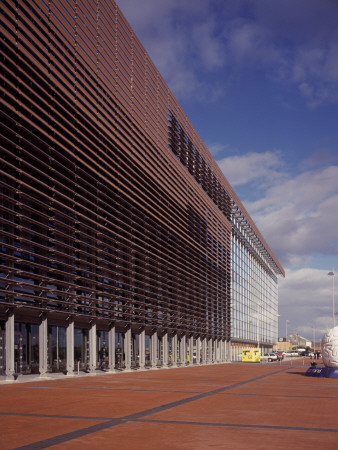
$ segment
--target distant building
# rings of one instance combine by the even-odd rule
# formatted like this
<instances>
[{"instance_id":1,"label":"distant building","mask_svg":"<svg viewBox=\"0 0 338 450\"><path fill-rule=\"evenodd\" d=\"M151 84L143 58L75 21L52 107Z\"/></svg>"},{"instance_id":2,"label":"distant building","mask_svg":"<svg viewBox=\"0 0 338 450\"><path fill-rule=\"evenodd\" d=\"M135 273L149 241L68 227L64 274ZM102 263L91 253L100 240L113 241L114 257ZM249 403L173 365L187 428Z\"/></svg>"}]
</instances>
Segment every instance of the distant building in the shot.
<instances>
[{"instance_id":1,"label":"distant building","mask_svg":"<svg viewBox=\"0 0 338 450\"><path fill-rule=\"evenodd\" d=\"M296 333L297 334L292 334L292 333L288 335L288 339L294 348L303 348L310 347L312 346L312 342L307 339L308 338L303 337Z\"/></svg>"},{"instance_id":2,"label":"distant building","mask_svg":"<svg viewBox=\"0 0 338 450\"><path fill-rule=\"evenodd\" d=\"M292 334L292 333L287 336L287 338L283 337L284 338L278 338L278 341L274 349L278 351L290 351L294 349L303 348L312 348L312 342L305 338L297 334Z\"/></svg>"},{"instance_id":3,"label":"distant building","mask_svg":"<svg viewBox=\"0 0 338 450\"><path fill-rule=\"evenodd\" d=\"M292 344L290 341L285 338L278 338L278 339L277 343L273 346L273 350L282 352L291 351L292 349Z\"/></svg>"},{"instance_id":4,"label":"distant building","mask_svg":"<svg viewBox=\"0 0 338 450\"><path fill-rule=\"evenodd\" d=\"M88 2L4 1L2 5L1 114L1 190L0 361L0 370L10 376L15 372L44 374L49 371L67 371L124 368L219 362L238 359L246 346L271 349L277 338L278 276L284 276L284 270L185 115L132 30L113 1Z\"/></svg>"}]
</instances>

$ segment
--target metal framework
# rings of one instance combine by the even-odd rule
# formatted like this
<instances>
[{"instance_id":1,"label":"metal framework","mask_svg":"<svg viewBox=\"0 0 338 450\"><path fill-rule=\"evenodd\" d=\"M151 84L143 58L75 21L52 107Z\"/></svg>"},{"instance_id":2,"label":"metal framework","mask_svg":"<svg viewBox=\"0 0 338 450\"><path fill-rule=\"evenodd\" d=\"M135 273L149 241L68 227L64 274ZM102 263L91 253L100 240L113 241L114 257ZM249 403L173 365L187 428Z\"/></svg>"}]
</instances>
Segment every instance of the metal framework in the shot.
<instances>
[{"instance_id":1,"label":"metal framework","mask_svg":"<svg viewBox=\"0 0 338 450\"><path fill-rule=\"evenodd\" d=\"M16 321L40 323L42 314L53 324L67 324L71 320L87 328L94 322L98 329L109 330L112 325L121 332L146 330L149 335L155 333L229 341L231 333L231 200L240 208L271 261L280 266L186 117L116 5L113 1L20 0L1 3L1 200L1 239L0 318L5 322L13 312Z\"/></svg>"}]
</instances>

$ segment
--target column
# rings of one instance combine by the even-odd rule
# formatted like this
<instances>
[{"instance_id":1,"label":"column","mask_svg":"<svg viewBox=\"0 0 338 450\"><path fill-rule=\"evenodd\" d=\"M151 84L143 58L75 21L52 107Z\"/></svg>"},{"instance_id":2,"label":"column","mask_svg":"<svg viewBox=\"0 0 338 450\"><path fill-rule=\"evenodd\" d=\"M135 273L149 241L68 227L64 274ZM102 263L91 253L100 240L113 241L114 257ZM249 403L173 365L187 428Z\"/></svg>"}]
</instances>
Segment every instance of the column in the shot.
<instances>
[{"instance_id":1,"label":"column","mask_svg":"<svg viewBox=\"0 0 338 450\"><path fill-rule=\"evenodd\" d=\"M231 341L228 341L226 344L226 351L227 361L232 361L232 350Z\"/></svg>"},{"instance_id":2,"label":"column","mask_svg":"<svg viewBox=\"0 0 338 450\"><path fill-rule=\"evenodd\" d=\"M41 377L42 377L46 376L47 370L47 365L48 357L47 359L48 345L48 334L47 317L46 313L42 313L41 317L41 321L39 327L39 372Z\"/></svg>"},{"instance_id":3,"label":"column","mask_svg":"<svg viewBox=\"0 0 338 450\"><path fill-rule=\"evenodd\" d=\"M163 359L162 357L163 368L167 368L168 366L168 333L165 333L162 338L162 343Z\"/></svg>"},{"instance_id":4,"label":"column","mask_svg":"<svg viewBox=\"0 0 338 450\"><path fill-rule=\"evenodd\" d=\"M223 362L225 361L225 341L221 340L220 342L221 350L220 361Z\"/></svg>"},{"instance_id":5,"label":"column","mask_svg":"<svg viewBox=\"0 0 338 450\"><path fill-rule=\"evenodd\" d=\"M157 332L154 332L151 337L151 352L150 350L151 356L151 364L152 368L155 368L157 365Z\"/></svg>"},{"instance_id":6,"label":"column","mask_svg":"<svg viewBox=\"0 0 338 450\"><path fill-rule=\"evenodd\" d=\"M136 369L137 353L137 338L135 334L132 334L132 362L134 362L134 366ZM138 350L139 352L139 349Z\"/></svg>"},{"instance_id":7,"label":"column","mask_svg":"<svg viewBox=\"0 0 338 450\"><path fill-rule=\"evenodd\" d=\"M125 369L126 371L130 371L131 369L131 329L129 328L125 333L124 344L125 364Z\"/></svg>"},{"instance_id":8,"label":"column","mask_svg":"<svg viewBox=\"0 0 338 450\"><path fill-rule=\"evenodd\" d=\"M139 366L140 370L144 370L145 368L145 330L142 330L140 334L139 335Z\"/></svg>"},{"instance_id":9,"label":"column","mask_svg":"<svg viewBox=\"0 0 338 450\"><path fill-rule=\"evenodd\" d=\"M0 373L3 374L5 369L5 362L6 358L5 351L5 327L4 327L0 324L0 367Z\"/></svg>"},{"instance_id":10,"label":"column","mask_svg":"<svg viewBox=\"0 0 338 450\"><path fill-rule=\"evenodd\" d=\"M111 326L108 333L108 341L109 361L109 371L114 371L115 369L115 326Z\"/></svg>"},{"instance_id":11,"label":"column","mask_svg":"<svg viewBox=\"0 0 338 450\"><path fill-rule=\"evenodd\" d=\"M190 337L189 340L189 365L193 365L194 350L193 341L194 341L193 337Z\"/></svg>"},{"instance_id":12,"label":"column","mask_svg":"<svg viewBox=\"0 0 338 450\"><path fill-rule=\"evenodd\" d=\"M201 340L199 336L196 340L196 364L200 365L200 360L201 344Z\"/></svg>"},{"instance_id":13,"label":"column","mask_svg":"<svg viewBox=\"0 0 338 450\"><path fill-rule=\"evenodd\" d=\"M5 326L6 342L6 375L10 380L15 372L14 347L14 311L10 310L8 313L6 322Z\"/></svg>"},{"instance_id":14,"label":"column","mask_svg":"<svg viewBox=\"0 0 338 450\"><path fill-rule=\"evenodd\" d=\"M205 338L203 338L202 343L202 364L206 364L207 358L207 339Z\"/></svg>"},{"instance_id":15,"label":"column","mask_svg":"<svg viewBox=\"0 0 338 450\"><path fill-rule=\"evenodd\" d=\"M74 322L72 318L68 320L68 325L66 328L66 365L67 375L69 376L73 376L74 374Z\"/></svg>"},{"instance_id":16,"label":"column","mask_svg":"<svg viewBox=\"0 0 338 450\"><path fill-rule=\"evenodd\" d=\"M216 339L214 340L213 341L214 357L213 362L219 363L218 362L218 340Z\"/></svg>"},{"instance_id":17,"label":"column","mask_svg":"<svg viewBox=\"0 0 338 450\"><path fill-rule=\"evenodd\" d=\"M181 347L180 351L181 357L181 363L182 365L186 365L187 356L186 353L186 336L184 335L181 339Z\"/></svg>"},{"instance_id":18,"label":"column","mask_svg":"<svg viewBox=\"0 0 338 450\"><path fill-rule=\"evenodd\" d=\"M173 367L177 367L178 353L177 349L178 343L178 341L177 334L174 334L173 338L172 336L172 363Z\"/></svg>"},{"instance_id":19,"label":"column","mask_svg":"<svg viewBox=\"0 0 338 450\"><path fill-rule=\"evenodd\" d=\"M53 335L51 327L47 327L47 360L52 367L53 363L53 350L52 346L53 342ZM57 332L56 341L56 363L57 371L59 368L59 362L58 335L58 328L60 327L56 327ZM39 341L40 343L40 338Z\"/></svg>"},{"instance_id":20,"label":"column","mask_svg":"<svg viewBox=\"0 0 338 450\"><path fill-rule=\"evenodd\" d=\"M207 364L211 364L212 362L213 343L211 338L210 337L207 341L208 352L207 357Z\"/></svg>"},{"instance_id":21,"label":"column","mask_svg":"<svg viewBox=\"0 0 338 450\"><path fill-rule=\"evenodd\" d=\"M223 361L226 362L227 360L227 341L225 340L223 341L224 351L224 357Z\"/></svg>"},{"instance_id":22,"label":"column","mask_svg":"<svg viewBox=\"0 0 338 450\"><path fill-rule=\"evenodd\" d=\"M89 369L90 373L94 374L96 369L97 363L97 346L96 339L97 341L96 328L96 324L93 320L91 326L89 330Z\"/></svg>"},{"instance_id":23,"label":"column","mask_svg":"<svg viewBox=\"0 0 338 450\"><path fill-rule=\"evenodd\" d=\"M217 340L217 363L220 363L222 359L222 340Z\"/></svg>"}]
</instances>

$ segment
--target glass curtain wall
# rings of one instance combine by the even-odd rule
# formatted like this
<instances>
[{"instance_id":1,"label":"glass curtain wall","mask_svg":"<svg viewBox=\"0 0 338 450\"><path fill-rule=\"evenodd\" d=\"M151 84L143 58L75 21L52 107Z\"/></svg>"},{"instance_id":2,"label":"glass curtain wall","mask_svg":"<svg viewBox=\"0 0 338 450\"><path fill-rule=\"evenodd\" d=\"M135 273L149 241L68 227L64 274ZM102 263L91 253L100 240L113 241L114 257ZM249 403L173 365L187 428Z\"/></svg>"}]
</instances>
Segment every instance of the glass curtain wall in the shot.
<instances>
[{"instance_id":1,"label":"glass curtain wall","mask_svg":"<svg viewBox=\"0 0 338 450\"><path fill-rule=\"evenodd\" d=\"M234 233L232 243L232 296L233 300L232 309L232 339L237 343L233 353L234 359L241 359L241 348L252 347L259 347L263 352L271 350L273 345L277 342L278 294L278 289L277 278L264 261L262 257L255 249L243 236L238 233Z\"/></svg>"}]
</instances>

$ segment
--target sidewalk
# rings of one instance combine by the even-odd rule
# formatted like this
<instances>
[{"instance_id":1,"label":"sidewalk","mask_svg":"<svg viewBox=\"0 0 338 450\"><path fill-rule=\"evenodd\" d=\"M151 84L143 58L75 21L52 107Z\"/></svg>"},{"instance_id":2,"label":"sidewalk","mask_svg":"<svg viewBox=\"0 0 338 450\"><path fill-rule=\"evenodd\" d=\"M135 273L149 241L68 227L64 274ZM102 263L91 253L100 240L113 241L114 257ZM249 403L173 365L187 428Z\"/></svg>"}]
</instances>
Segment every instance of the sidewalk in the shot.
<instances>
[{"instance_id":1,"label":"sidewalk","mask_svg":"<svg viewBox=\"0 0 338 450\"><path fill-rule=\"evenodd\" d=\"M306 449L319 446L336 450L338 441L338 380L313 378L303 376L309 365L290 365L290 361L285 361L281 364L227 364L173 369L73 377L60 376L47 380L40 379L22 382L20 378L14 382L2 382L0 389L0 446L2 450L15 448L38 449L51 447L55 449L135 449L139 450L166 449Z\"/></svg>"}]
</instances>

